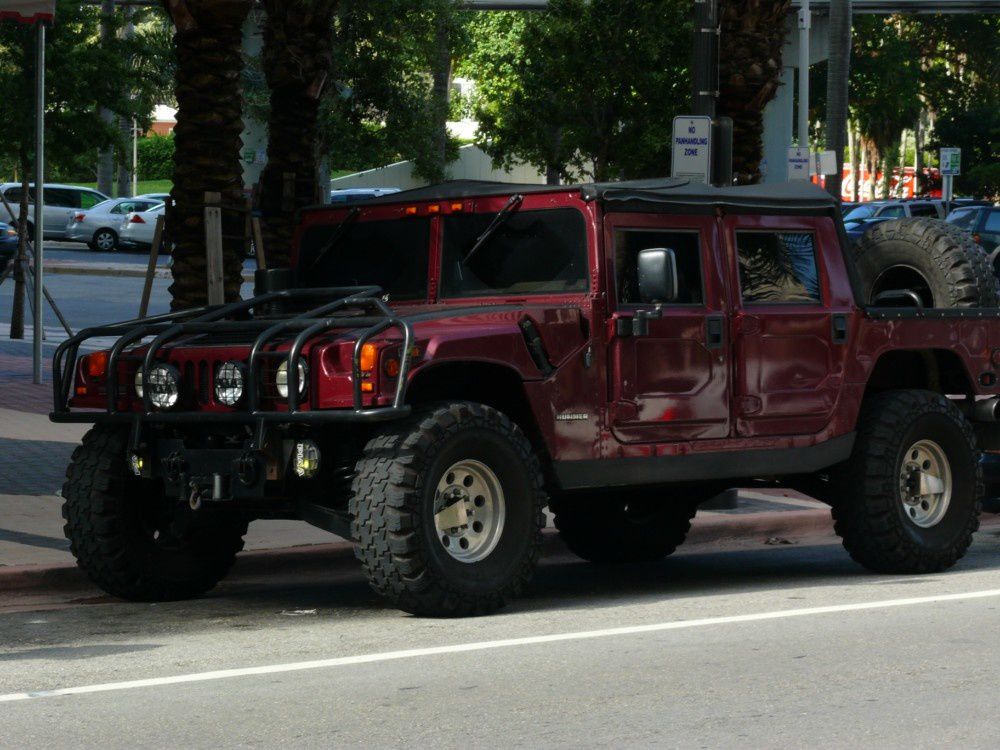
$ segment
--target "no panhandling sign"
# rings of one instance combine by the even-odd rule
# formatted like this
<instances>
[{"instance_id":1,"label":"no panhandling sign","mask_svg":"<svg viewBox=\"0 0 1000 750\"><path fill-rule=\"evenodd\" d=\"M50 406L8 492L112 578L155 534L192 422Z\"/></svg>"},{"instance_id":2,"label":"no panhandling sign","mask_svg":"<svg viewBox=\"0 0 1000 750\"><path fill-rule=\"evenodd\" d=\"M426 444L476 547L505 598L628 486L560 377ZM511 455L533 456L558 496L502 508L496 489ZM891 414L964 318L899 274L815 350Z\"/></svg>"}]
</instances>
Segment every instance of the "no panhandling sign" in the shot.
<instances>
[{"instance_id":1,"label":"no panhandling sign","mask_svg":"<svg viewBox=\"0 0 1000 750\"><path fill-rule=\"evenodd\" d=\"M709 184L711 175L711 147L712 119L706 116L677 116L673 120L672 155L671 176L688 178Z\"/></svg>"}]
</instances>

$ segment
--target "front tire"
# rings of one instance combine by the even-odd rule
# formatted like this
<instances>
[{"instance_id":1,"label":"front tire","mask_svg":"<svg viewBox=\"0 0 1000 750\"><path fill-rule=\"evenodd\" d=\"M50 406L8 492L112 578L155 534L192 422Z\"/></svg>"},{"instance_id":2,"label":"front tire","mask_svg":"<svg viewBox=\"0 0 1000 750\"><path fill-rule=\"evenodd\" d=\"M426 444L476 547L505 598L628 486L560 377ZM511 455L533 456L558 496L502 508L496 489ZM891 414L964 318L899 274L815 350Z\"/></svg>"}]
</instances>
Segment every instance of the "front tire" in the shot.
<instances>
[{"instance_id":1,"label":"front tire","mask_svg":"<svg viewBox=\"0 0 1000 750\"><path fill-rule=\"evenodd\" d=\"M613 493L604 493L594 496L564 497L552 505L555 516L554 523L568 549L579 557L594 563L640 563L657 561L673 553L685 539L697 510L697 503L665 497L667 490L651 491L623 490Z\"/></svg>"},{"instance_id":2,"label":"front tire","mask_svg":"<svg viewBox=\"0 0 1000 750\"><path fill-rule=\"evenodd\" d=\"M242 547L247 521L234 516L196 517L179 509L175 499L165 497L160 483L135 478L126 462L127 430L98 425L85 434L82 444L74 451L63 488L65 533L78 564L93 582L109 594L132 601L169 601L196 597L210 590L226 575Z\"/></svg>"},{"instance_id":3,"label":"front tire","mask_svg":"<svg viewBox=\"0 0 1000 750\"><path fill-rule=\"evenodd\" d=\"M357 465L350 503L356 557L363 563L370 585L404 611L425 616L467 616L491 613L519 594L530 581L540 553L545 501L538 459L523 432L502 413L481 404L459 402L426 408L407 421L369 441Z\"/></svg>"},{"instance_id":4,"label":"front tire","mask_svg":"<svg viewBox=\"0 0 1000 750\"><path fill-rule=\"evenodd\" d=\"M883 573L932 573L947 569L963 557L978 526L984 485L980 457L972 427L949 399L930 391L900 390L881 393L866 401L862 409L856 441L850 459L831 472L833 517L836 531L853 559L871 570Z\"/></svg>"}]
</instances>

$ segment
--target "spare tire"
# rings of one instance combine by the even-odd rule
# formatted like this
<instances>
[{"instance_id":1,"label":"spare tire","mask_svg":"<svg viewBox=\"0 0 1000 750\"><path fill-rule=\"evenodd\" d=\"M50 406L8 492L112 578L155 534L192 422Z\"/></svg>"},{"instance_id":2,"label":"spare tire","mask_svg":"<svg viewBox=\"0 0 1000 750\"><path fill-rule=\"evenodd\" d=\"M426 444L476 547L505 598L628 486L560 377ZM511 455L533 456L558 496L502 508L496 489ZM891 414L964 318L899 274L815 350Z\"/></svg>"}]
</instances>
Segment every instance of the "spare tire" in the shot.
<instances>
[{"instance_id":1,"label":"spare tire","mask_svg":"<svg viewBox=\"0 0 1000 750\"><path fill-rule=\"evenodd\" d=\"M916 293L925 308L994 307L998 306L998 285L989 256L969 235L958 228L941 220L924 218L911 218L880 223L864 234L855 247L855 261L864 290L864 303L873 305L878 294L892 290L907 290Z\"/></svg>"}]
</instances>

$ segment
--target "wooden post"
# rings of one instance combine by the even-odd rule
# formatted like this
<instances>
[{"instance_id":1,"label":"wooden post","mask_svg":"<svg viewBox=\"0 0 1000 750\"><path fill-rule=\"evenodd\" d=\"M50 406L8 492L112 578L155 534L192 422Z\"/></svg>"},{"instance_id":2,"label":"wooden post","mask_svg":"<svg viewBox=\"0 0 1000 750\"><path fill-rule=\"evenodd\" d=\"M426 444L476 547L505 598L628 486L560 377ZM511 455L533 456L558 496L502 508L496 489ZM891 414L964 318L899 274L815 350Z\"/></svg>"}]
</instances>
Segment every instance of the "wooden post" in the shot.
<instances>
[{"instance_id":1,"label":"wooden post","mask_svg":"<svg viewBox=\"0 0 1000 750\"><path fill-rule=\"evenodd\" d=\"M256 259L258 269L266 269L266 259L261 228L260 220L257 216L251 217L251 226Z\"/></svg>"},{"instance_id":2,"label":"wooden post","mask_svg":"<svg viewBox=\"0 0 1000 750\"><path fill-rule=\"evenodd\" d=\"M207 300L209 305L223 305L225 300L223 258L222 217L221 200L221 194L214 192L206 192L204 196L205 202L204 217L206 241Z\"/></svg>"},{"instance_id":3,"label":"wooden post","mask_svg":"<svg viewBox=\"0 0 1000 750\"><path fill-rule=\"evenodd\" d=\"M147 315L153 281L155 276L155 271L162 240L165 221L165 214L157 216L154 231L145 280L140 305L138 318L145 318Z\"/></svg>"}]
</instances>

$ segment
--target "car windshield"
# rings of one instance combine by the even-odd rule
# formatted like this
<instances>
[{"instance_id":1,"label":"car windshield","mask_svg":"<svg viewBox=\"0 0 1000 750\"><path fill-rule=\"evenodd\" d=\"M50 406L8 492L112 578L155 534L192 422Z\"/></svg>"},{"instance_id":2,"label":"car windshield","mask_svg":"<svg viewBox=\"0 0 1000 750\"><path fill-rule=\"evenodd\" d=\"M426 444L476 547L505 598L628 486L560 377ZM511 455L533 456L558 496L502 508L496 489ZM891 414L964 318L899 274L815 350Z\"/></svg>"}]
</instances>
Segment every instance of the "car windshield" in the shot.
<instances>
[{"instance_id":1,"label":"car windshield","mask_svg":"<svg viewBox=\"0 0 1000 750\"><path fill-rule=\"evenodd\" d=\"M310 287L378 286L394 300L423 300L427 297L430 220L427 216L414 218L349 222L340 233L338 224L309 226L303 233L298 261L299 286Z\"/></svg>"},{"instance_id":2,"label":"car windshield","mask_svg":"<svg viewBox=\"0 0 1000 750\"><path fill-rule=\"evenodd\" d=\"M587 248L583 216L575 208L517 211L511 216L469 257L470 250L495 217L495 213L461 214L445 216L444 220L441 280L441 293L444 298L501 295L557 294L586 291L588 275Z\"/></svg>"},{"instance_id":3,"label":"car windshield","mask_svg":"<svg viewBox=\"0 0 1000 750\"><path fill-rule=\"evenodd\" d=\"M844 216L844 221L858 221L872 217L876 208L870 205L860 205L853 209Z\"/></svg>"}]
</instances>

